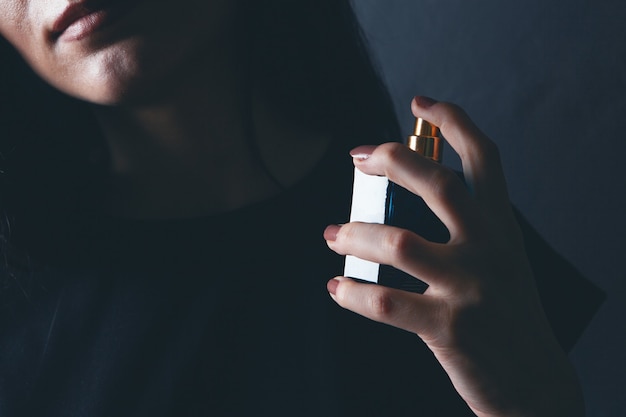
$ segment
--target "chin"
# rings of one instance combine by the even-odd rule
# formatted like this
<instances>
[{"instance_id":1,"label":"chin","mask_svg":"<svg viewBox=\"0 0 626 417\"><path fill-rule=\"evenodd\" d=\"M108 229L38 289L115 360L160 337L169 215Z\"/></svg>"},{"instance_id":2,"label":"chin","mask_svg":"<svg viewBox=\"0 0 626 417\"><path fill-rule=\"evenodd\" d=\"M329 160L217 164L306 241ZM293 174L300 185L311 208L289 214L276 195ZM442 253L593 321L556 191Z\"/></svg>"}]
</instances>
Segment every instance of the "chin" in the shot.
<instances>
[{"instance_id":1,"label":"chin","mask_svg":"<svg viewBox=\"0 0 626 417\"><path fill-rule=\"evenodd\" d=\"M52 86L64 93L81 100L95 104L109 106L129 104L145 101L150 91L154 91L169 69L158 65L158 61L152 60L145 62L137 58L137 54L129 54L128 50L118 49L101 52L73 64L64 69L63 76L59 77L58 72L48 77L42 74Z\"/></svg>"},{"instance_id":2,"label":"chin","mask_svg":"<svg viewBox=\"0 0 626 417\"><path fill-rule=\"evenodd\" d=\"M130 80L121 80L117 79L111 80L96 78L92 82L82 83L75 83L68 90L62 87L58 89L66 94L83 101L98 105L109 106L115 106L130 105L141 102L146 101L144 97L149 88L140 86L142 83L134 82Z\"/></svg>"}]
</instances>

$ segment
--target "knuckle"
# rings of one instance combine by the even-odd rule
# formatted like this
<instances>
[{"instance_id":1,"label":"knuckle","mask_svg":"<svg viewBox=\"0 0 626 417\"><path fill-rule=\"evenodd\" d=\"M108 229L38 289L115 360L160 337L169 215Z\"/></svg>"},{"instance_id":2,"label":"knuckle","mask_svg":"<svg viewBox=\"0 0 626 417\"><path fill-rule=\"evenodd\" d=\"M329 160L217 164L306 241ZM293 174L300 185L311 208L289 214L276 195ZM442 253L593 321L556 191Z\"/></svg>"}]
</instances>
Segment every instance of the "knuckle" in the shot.
<instances>
[{"instance_id":1,"label":"knuckle","mask_svg":"<svg viewBox=\"0 0 626 417\"><path fill-rule=\"evenodd\" d=\"M459 178L452 171L445 169L439 169L434 171L429 179L429 183L433 194L436 198L442 201L451 201L457 193L459 188Z\"/></svg>"},{"instance_id":2,"label":"knuckle","mask_svg":"<svg viewBox=\"0 0 626 417\"><path fill-rule=\"evenodd\" d=\"M387 321L393 315L394 309L394 302L392 297L390 293L383 289L384 290L375 292L369 296L368 302L371 315L374 320L381 321Z\"/></svg>"},{"instance_id":3,"label":"knuckle","mask_svg":"<svg viewBox=\"0 0 626 417\"><path fill-rule=\"evenodd\" d=\"M395 142L390 142L382 145L378 147L377 151L381 153L382 158L390 165L398 163L402 157L402 154L406 151L405 146L399 143Z\"/></svg>"},{"instance_id":4,"label":"knuckle","mask_svg":"<svg viewBox=\"0 0 626 417\"><path fill-rule=\"evenodd\" d=\"M413 233L404 229L394 229L385 235L383 244L387 255L393 265L398 265L408 258L412 248L414 239Z\"/></svg>"}]
</instances>

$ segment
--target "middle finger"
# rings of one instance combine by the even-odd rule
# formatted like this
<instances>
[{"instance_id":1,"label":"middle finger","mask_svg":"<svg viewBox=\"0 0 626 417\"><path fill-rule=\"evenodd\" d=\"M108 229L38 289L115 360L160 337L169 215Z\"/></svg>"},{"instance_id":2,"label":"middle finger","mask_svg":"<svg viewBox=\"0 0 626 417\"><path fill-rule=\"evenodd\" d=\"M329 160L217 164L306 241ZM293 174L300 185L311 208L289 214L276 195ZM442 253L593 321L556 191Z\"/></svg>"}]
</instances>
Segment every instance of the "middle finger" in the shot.
<instances>
[{"instance_id":1,"label":"middle finger","mask_svg":"<svg viewBox=\"0 0 626 417\"><path fill-rule=\"evenodd\" d=\"M371 175L385 175L392 181L424 199L429 207L448 229L451 237L451 241L460 239L471 234L471 231L480 227L480 215L475 202L462 181L453 171L418 154L404 145L397 143L387 143L374 148L368 147L359 147L352 151L355 166L364 173Z\"/></svg>"}]
</instances>

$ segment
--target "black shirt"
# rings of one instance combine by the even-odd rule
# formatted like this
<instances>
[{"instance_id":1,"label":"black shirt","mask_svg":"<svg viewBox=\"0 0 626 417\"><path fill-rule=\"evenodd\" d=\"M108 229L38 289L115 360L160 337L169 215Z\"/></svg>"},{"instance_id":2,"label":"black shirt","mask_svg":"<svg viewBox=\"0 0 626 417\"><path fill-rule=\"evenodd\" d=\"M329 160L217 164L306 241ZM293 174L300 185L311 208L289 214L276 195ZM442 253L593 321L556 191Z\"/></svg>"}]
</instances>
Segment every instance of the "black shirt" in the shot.
<instances>
[{"instance_id":1,"label":"black shirt","mask_svg":"<svg viewBox=\"0 0 626 417\"><path fill-rule=\"evenodd\" d=\"M326 281L342 272L343 258L328 250L321 234L327 224L347 222L353 169L349 156L333 148L316 170L298 185L269 200L233 212L190 220L146 221L115 219L95 215L69 216L58 227L31 240L29 250L35 260L31 272L35 285L27 298L9 304L0 320L0 416L118 416L122 415L181 416L453 416L472 415L427 347L414 335L358 316L337 306L326 293ZM601 293L545 244L527 224L523 224L528 248L546 310L558 338L567 350L574 344L601 300Z\"/></svg>"}]
</instances>

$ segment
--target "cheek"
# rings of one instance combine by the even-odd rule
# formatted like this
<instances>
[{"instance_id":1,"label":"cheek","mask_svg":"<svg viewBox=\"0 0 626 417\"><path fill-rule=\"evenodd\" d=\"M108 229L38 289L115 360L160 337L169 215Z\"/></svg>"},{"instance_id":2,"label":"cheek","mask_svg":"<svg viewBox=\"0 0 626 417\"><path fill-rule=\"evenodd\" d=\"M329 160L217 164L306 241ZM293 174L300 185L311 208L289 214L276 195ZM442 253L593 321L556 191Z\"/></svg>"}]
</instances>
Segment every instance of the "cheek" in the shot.
<instances>
[{"instance_id":1,"label":"cheek","mask_svg":"<svg viewBox=\"0 0 626 417\"><path fill-rule=\"evenodd\" d=\"M203 44L225 28L221 26L232 20L233 6L226 0L194 1L194 11L191 15L188 9L172 9L169 1L144 2L151 5L146 9L141 7L126 17L121 29L124 34L120 39L105 46L95 42L55 43L46 38L42 16L57 2L65 3L69 0L0 0L0 31L16 48L33 69L37 73L52 86L67 94L86 101L104 105L120 104L130 99L141 100L142 96L154 94L155 86L161 86L163 82L172 82L172 75L177 73L177 67L188 61Z\"/></svg>"},{"instance_id":2,"label":"cheek","mask_svg":"<svg viewBox=\"0 0 626 417\"><path fill-rule=\"evenodd\" d=\"M31 4L27 4L27 1L7 1L0 0L0 12L3 16L0 20L0 33L15 49L35 72L46 79L57 70L51 63L53 56L48 40L45 37L43 18L43 13Z\"/></svg>"},{"instance_id":3,"label":"cheek","mask_svg":"<svg viewBox=\"0 0 626 417\"><path fill-rule=\"evenodd\" d=\"M2 17L0 20L0 32L5 38L10 38L11 33L16 31L19 27L23 27L27 20L26 20L28 8L25 0L0 0L0 14Z\"/></svg>"},{"instance_id":4,"label":"cheek","mask_svg":"<svg viewBox=\"0 0 626 417\"><path fill-rule=\"evenodd\" d=\"M46 37L44 16L51 15L49 8L54 0L44 0L37 2L30 0L0 0L0 35L7 40L38 75L53 87L71 96L88 101L101 104L116 103L125 94L131 93L129 88L142 72L136 58L137 52L140 47L140 41L127 40L101 49L92 49L75 45L63 45L52 42Z\"/></svg>"},{"instance_id":5,"label":"cheek","mask_svg":"<svg viewBox=\"0 0 626 417\"><path fill-rule=\"evenodd\" d=\"M28 16L28 8L24 2L4 0L0 0L0 34L29 62L33 62L36 58L35 49L33 43L33 34L32 25Z\"/></svg>"}]
</instances>

